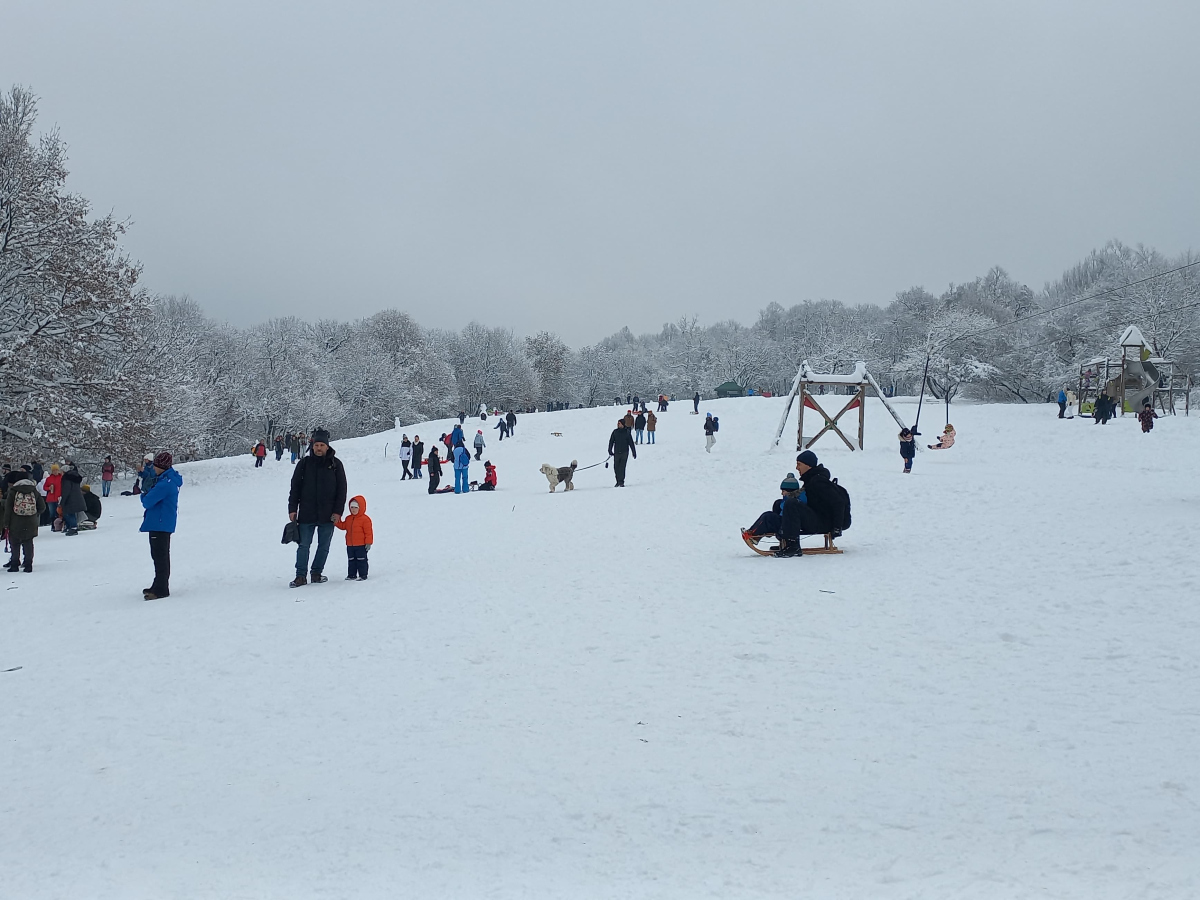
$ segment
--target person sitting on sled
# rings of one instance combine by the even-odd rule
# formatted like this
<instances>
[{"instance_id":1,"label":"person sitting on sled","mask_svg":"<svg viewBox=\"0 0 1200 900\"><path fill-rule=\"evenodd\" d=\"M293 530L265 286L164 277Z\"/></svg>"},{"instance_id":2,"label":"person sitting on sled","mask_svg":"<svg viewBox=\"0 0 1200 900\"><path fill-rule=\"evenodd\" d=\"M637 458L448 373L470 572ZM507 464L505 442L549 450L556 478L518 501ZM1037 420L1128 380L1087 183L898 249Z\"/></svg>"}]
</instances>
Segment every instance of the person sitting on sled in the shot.
<instances>
[{"instance_id":1,"label":"person sitting on sled","mask_svg":"<svg viewBox=\"0 0 1200 900\"><path fill-rule=\"evenodd\" d=\"M774 501L771 510L763 513L757 518L750 528L742 529L742 533L758 537L767 536L778 533L782 526L782 508L788 501L793 499L801 503L806 502L806 497L801 485L794 474L788 473L780 484L781 498Z\"/></svg>"},{"instance_id":2,"label":"person sitting on sled","mask_svg":"<svg viewBox=\"0 0 1200 900\"><path fill-rule=\"evenodd\" d=\"M795 474L788 473L780 484L781 498L775 501L770 511L762 513L749 529L741 529L745 537L761 537L775 534L781 544L774 555L780 558L801 555L799 540L801 534L810 533L805 526L813 516L808 508L806 494Z\"/></svg>"},{"instance_id":3,"label":"person sitting on sled","mask_svg":"<svg viewBox=\"0 0 1200 900\"><path fill-rule=\"evenodd\" d=\"M929 449L937 450L940 449L949 449L954 445L956 434L954 427L950 424L947 424L942 435L938 438L938 443L934 445L927 445Z\"/></svg>"}]
</instances>

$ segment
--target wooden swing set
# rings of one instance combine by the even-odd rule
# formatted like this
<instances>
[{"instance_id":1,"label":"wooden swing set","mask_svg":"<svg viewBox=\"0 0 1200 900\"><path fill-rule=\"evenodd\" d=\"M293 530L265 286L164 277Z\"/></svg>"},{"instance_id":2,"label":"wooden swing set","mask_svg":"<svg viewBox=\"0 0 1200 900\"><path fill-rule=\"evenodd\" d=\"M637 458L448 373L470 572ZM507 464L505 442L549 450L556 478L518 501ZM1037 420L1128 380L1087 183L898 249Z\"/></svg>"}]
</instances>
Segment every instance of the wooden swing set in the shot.
<instances>
[{"instance_id":1,"label":"wooden swing set","mask_svg":"<svg viewBox=\"0 0 1200 900\"><path fill-rule=\"evenodd\" d=\"M864 362L859 361L853 372L847 375L821 374L812 371L807 361L803 361L788 397L788 401L775 435L774 445L779 445L795 398L800 398L797 432L797 451L808 449L829 432L836 433L851 450L862 450L864 446L865 420L865 409L868 390L872 390L902 429L907 426L891 405L875 380L867 370ZM849 399L836 415L830 415L815 398L825 395L826 388L851 390ZM806 407L823 417L824 425L810 439L805 440L804 419ZM843 430L841 419L853 410L857 410L857 441L852 441Z\"/></svg>"}]
</instances>

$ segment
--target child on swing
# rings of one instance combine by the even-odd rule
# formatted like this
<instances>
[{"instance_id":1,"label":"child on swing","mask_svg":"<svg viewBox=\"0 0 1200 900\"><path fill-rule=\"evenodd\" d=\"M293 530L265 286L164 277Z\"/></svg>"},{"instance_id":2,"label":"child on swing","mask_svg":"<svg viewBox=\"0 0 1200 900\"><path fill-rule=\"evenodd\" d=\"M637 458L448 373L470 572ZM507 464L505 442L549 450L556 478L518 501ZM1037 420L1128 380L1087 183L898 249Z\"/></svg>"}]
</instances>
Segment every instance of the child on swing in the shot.
<instances>
[{"instance_id":1,"label":"child on swing","mask_svg":"<svg viewBox=\"0 0 1200 900\"><path fill-rule=\"evenodd\" d=\"M915 438L910 428L905 427L899 432L900 454L904 462L904 467L903 472L907 474L911 473L912 466L915 455Z\"/></svg>"},{"instance_id":2,"label":"child on swing","mask_svg":"<svg viewBox=\"0 0 1200 900\"><path fill-rule=\"evenodd\" d=\"M943 434L939 437L937 445L928 445L928 448L932 450L949 449L954 445L956 434L954 427L948 423L945 427Z\"/></svg>"}]
</instances>

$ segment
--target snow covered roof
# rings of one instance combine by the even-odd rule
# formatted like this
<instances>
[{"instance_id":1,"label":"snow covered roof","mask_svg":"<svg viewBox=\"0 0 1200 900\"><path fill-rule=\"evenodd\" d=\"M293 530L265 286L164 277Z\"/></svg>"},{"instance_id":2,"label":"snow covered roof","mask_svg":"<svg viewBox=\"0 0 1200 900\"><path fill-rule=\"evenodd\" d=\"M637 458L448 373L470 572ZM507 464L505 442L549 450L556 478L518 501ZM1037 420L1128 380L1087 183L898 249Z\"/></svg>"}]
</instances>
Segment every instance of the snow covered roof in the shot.
<instances>
[{"instance_id":1,"label":"snow covered roof","mask_svg":"<svg viewBox=\"0 0 1200 900\"><path fill-rule=\"evenodd\" d=\"M857 363L854 372L846 375L826 374L816 373L811 370L806 360L802 365L803 380L820 382L828 384L859 384L866 380L866 370L865 363L861 361Z\"/></svg>"},{"instance_id":2,"label":"snow covered roof","mask_svg":"<svg viewBox=\"0 0 1200 900\"><path fill-rule=\"evenodd\" d=\"M1148 346L1148 343L1139 328L1135 325L1130 325L1124 332L1119 342L1120 346L1124 347L1137 346Z\"/></svg>"}]
</instances>

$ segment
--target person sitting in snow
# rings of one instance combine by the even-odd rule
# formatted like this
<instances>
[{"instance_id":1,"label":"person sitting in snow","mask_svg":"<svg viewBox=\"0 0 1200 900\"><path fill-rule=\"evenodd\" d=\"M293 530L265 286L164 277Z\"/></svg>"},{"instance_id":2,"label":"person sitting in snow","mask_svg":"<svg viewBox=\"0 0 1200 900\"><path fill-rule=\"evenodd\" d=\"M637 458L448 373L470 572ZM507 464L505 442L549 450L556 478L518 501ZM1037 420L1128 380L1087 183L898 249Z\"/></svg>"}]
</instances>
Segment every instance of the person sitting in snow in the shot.
<instances>
[{"instance_id":1,"label":"person sitting in snow","mask_svg":"<svg viewBox=\"0 0 1200 900\"><path fill-rule=\"evenodd\" d=\"M479 491L495 491L497 484L497 479L496 468L489 460L484 462L485 468L485 478L483 484L479 486Z\"/></svg>"},{"instance_id":2,"label":"person sitting in snow","mask_svg":"<svg viewBox=\"0 0 1200 900\"><path fill-rule=\"evenodd\" d=\"M350 515L335 521L335 527L346 532L346 546L348 561L348 573L346 580L366 581L368 576L368 553L373 543L373 522L366 513L366 502L364 497L360 495L351 499L348 506Z\"/></svg>"},{"instance_id":3,"label":"person sitting in snow","mask_svg":"<svg viewBox=\"0 0 1200 900\"><path fill-rule=\"evenodd\" d=\"M1145 400L1142 408L1137 417L1141 425L1142 433L1148 433L1154 428L1154 420L1158 417L1152 406L1150 400Z\"/></svg>"},{"instance_id":4,"label":"person sitting in snow","mask_svg":"<svg viewBox=\"0 0 1200 900\"><path fill-rule=\"evenodd\" d=\"M942 435L938 438L938 443L934 445L927 445L929 449L938 450L951 448L955 442L956 433L954 428L951 424L947 424Z\"/></svg>"}]
</instances>

